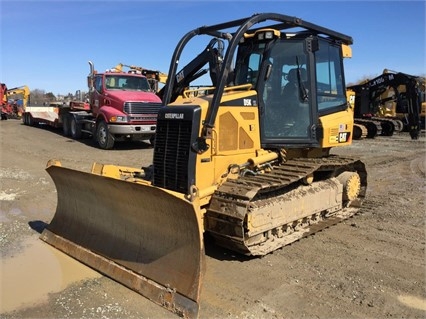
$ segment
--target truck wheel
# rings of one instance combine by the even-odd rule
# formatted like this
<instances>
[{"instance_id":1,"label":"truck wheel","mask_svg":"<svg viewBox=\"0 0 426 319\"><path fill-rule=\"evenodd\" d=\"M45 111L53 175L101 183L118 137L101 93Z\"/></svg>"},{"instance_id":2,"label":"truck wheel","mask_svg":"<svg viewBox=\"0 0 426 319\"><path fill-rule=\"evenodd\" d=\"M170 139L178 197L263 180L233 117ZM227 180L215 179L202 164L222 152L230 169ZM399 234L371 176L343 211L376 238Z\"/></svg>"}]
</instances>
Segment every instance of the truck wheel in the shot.
<instances>
[{"instance_id":1,"label":"truck wheel","mask_svg":"<svg viewBox=\"0 0 426 319\"><path fill-rule=\"evenodd\" d=\"M113 136L109 133L108 126L104 121L102 121L98 123L96 131L96 136L97 142L100 148L103 149L112 149L114 144L114 140Z\"/></svg>"},{"instance_id":2,"label":"truck wheel","mask_svg":"<svg viewBox=\"0 0 426 319\"><path fill-rule=\"evenodd\" d=\"M78 123L77 122L75 117L71 117L70 122L70 129L71 137L74 139L80 139L82 136L81 125Z\"/></svg>"},{"instance_id":3,"label":"truck wheel","mask_svg":"<svg viewBox=\"0 0 426 319\"><path fill-rule=\"evenodd\" d=\"M64 115L63 120L63 135L67 137L71 135L70 121L70 117L68 115Z\"/></svg>"},{"instance_id":4,"label":"truck wheel","mask_svg":"<svg viewBox=\"0 0 426 319\"><path fill-rule=\"evenodd\" d=\"M152 135L149 140L152 147L154 146L155 140L155 135Z\"/></svg>"}]
</instances>

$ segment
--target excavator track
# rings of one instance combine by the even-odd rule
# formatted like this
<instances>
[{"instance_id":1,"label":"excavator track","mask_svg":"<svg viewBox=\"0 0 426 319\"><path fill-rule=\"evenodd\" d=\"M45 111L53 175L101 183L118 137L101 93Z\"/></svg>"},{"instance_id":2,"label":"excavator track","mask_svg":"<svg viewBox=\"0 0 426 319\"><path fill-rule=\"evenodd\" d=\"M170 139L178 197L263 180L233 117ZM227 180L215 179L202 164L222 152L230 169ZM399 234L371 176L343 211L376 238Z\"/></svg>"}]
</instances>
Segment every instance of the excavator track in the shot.
<instances>
[{"instance_id":1,"label":"excavator track","mask_svg":"<svg viewBox=\"0 0 426 319\"><path fill-rule=\"evenodd\" d=\"M234 180L229 180L219 187L213 196L211 203L205 215L205 228L212 236L218 245L248 255L258 256L267 254L277 249L337 223L357 213L365 196L367 184L367 175L364 164L360 161L355 159L336 156L330 156L325 158L308 158L292 159L273 168L270 172L253 176L243 176ZM358 191L343 189L341 176L347 174L352 176L349 180L354 180L353 176L359 176ZM345 192L351 192L352 200L345 200Z\"/></svg>"},{"instance_id":2,"label":"excavator track","mask_svg":"<svg viewBox=\"0 0 426 319\"><path fill-rule=\"evenodd\" d=\"M382 128L381 123L382 122L369 119L358 119L358 118L354 120L355 124L357 124L362 125L367 128L367 134L366 138L374 138L379 135L382 135Z\"/></svg>"},{"instance_id":3,"label":"excavator track","mask_svg":"<svg viewBox=\"0 0 426 319\"><path fill-rule=\"evenodd\" d=\"M395 131L397 131L398 126L397 122L392 119L383 118L377 117L372 117L371 119L375 121L377 121L381 123L381 129L382 127L381 134L383 136L391 136L393 135Z\"/></svg>"},{"instance_id":4,"label":"excavator track","mask_svg":"<svg viewBox=\"0 0 426 319\"><path fill-rule=\"evenodd\" d=\"M366 138L368 134L368 130L365 125L359 124L354 123L353 132L353 139L356 140L360 140Z\"/></svg>"}]
</instances>

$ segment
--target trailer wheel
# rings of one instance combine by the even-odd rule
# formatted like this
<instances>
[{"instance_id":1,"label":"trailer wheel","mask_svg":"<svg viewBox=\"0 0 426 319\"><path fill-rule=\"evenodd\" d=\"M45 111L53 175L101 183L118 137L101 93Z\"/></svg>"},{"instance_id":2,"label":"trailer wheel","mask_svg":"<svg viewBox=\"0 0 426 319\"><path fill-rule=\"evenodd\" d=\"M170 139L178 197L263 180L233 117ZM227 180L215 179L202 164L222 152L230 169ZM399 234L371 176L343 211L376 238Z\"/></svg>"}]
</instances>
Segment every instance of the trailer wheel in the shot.
<instances>
[{"instance_id":1,"label":"trailer wheel","mask_svg":"<svg viewBox=\"0 0 426 319\"><path fill-rule=\"evenodd\" d=\"M112 149L114 144L114 140L113 136L109 133L108 126L105 122L106 121L101 121L97 124L96 133L96 139L98 144L101 149Z\"/></svg>"},{"instance_id":2,"label":"trailer wheel","mask_svg":"<svg viewBox=\"0 0 426 319\"><path fill-rule=\"evenodd\" d=\"M71 126L70 120L70 116L68 115L64 115L63 118L63 135L67 137L71 136L71 131L70 124Z\"/></svg>"},{"instance_id":3,"label":"trailer wheel","mask_svg":"<svg viewBox=\"0 0 426 319\"><path fill-rule=\"evenodd\" d=\"M31 114L27 114L27 124L30 126L35 126L35 123L33 118Z\"/></svg>"},{"instance_id":4,"label":"trailer wheel","mask_svg":"<svg viewBox=\"0 0 426 319\"><path fill-rule=\"evenodd\" d=\"M70 121L70 125L71 137L74 139L80 139L82 136L81 125L78 123L77 122L75 117L71 117Z\"/></svg>"}]
</instances>

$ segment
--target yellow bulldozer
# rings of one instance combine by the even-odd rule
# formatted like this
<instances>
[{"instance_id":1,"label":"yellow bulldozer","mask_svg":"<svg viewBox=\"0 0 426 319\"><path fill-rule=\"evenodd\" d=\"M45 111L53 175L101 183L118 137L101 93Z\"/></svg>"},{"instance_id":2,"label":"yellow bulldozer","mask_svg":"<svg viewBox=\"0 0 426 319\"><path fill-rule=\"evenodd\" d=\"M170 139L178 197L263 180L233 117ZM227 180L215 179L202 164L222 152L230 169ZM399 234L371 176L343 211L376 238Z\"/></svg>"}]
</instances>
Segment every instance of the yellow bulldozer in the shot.
<instances>
[{"instance_id":1,"label":"yellow bulldozer","mask_svg":"<svg viewBox=\"0 0 426 319\"><path fill-rule=\"evenodd\" d=\"M47 169L55 184L58 196L56 213L41 235L41 239L104 274L114 279L180 316L191 318L198 317L200 295L205 269L204 237L208 234L216 244L248 256L261 256L345 219L358 212L367 189L367 174L364 163L358 159L333 155L331 148L349 146L352 142L353 110L347 101L342 58L351 56L352 37L297 18L275 13L261 13L249 17L195 29L182 36L173 54L165 86L159 93L165 106L159 110L152 165L141 169L95 162L90 173L62 167L60 161L50 160ZM209 36L210 40L204 50L179 71L178 65L187 42ZM204 75L211 80L211 87L202 87L203 94L194 94L191 83Z\"/></svg>"}]
</instances>

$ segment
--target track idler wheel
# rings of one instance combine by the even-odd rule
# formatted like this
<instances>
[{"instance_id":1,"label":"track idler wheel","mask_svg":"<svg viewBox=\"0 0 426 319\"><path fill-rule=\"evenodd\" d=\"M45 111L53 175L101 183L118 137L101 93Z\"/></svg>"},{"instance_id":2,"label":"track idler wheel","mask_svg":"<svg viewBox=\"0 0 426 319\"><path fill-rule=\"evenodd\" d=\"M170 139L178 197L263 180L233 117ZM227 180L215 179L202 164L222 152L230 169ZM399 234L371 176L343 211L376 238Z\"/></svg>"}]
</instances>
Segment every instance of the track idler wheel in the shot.
<instances>
[{"instance_id":1,"label":"track idler wheel","mask_svg":"<svg viewBox=\"0 0 426 319\"><path fill-rule=\"evenodd\" d=\"M382 121L381 124L382 130L381 135L384 136L392 136L395 130L395 125L391 122L393 121Z\"/></svg>"},{"instance_id":2,"label":"track idler wheel","mask_svg":"<svg viewBox=\"0 0 426 319\"><path fill-rule=\"evenodd\" d=\"M378 128L376 124L372 122L368 122L364 124L366 125L368 131L367 136L367 138L375 138L378 134Z\"/></svg>"},{"instance_id":3,"label":"track idler wheel","mask_svg":"<svg viewBox=\"0 0 426 319\"><path fill-rule=\"evenodd\" d=\"M358 198L360 192L361 186L361 181L360 177L357 172L346 171L337 176L337 178L341 184L342 182L343 188L343 202L348 206L349 206L351 202Z\"/></svg>"}]
</instances>

